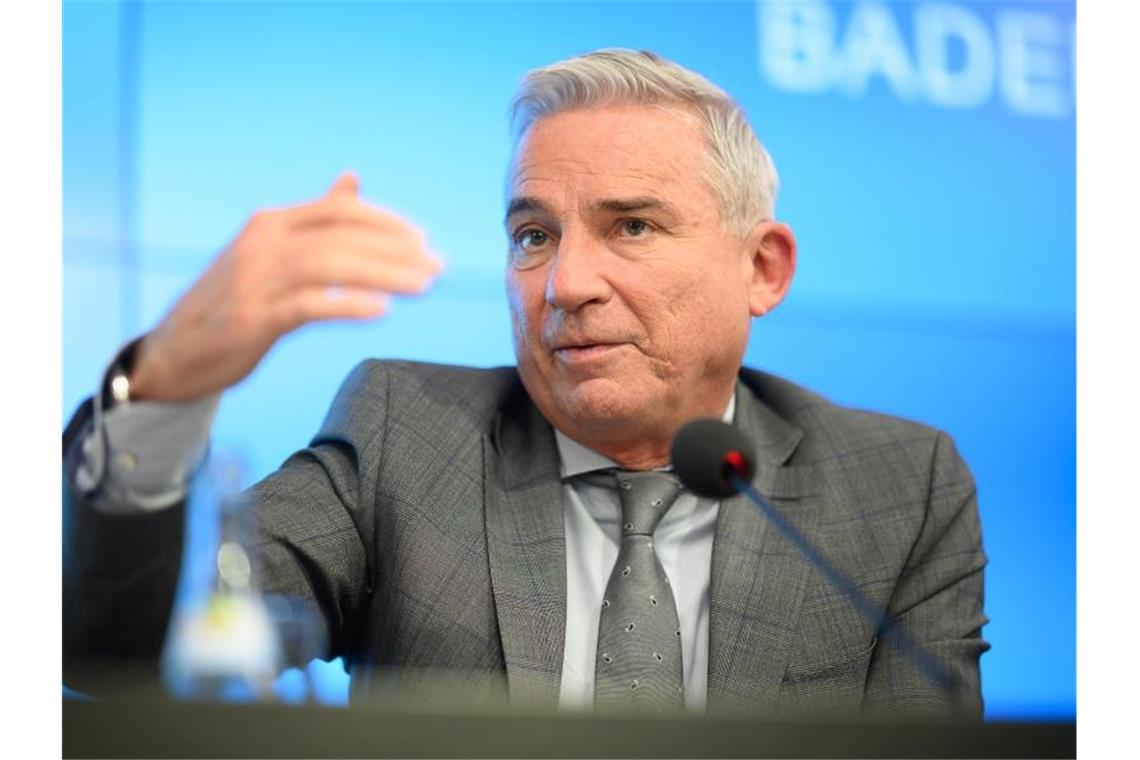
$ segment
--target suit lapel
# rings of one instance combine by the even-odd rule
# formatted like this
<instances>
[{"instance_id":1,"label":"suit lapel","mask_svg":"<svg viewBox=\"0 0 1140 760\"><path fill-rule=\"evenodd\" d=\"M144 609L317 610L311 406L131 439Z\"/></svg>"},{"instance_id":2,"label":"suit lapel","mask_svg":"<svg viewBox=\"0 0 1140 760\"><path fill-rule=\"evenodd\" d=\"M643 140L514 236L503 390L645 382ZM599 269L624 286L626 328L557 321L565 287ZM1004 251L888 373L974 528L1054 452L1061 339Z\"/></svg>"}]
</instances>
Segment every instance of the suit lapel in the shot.
<instances>
[{"instance_id":1,"label":"suit lapel","mask_svg":"<svg viewBox=\"0 0 1140 760\"><path fill-rule=\"evenodd\" d=\"M566 620L566 557L562 490L556 444L552 430L522 392L503 409L492 434L484 436L484 487L486 530L493 592L512 702L532 706L557 706L560 688Z\"/></svg>"},{"instance_id":2,"label":"suit lapel","mask_svg":"<svg viewBox=\"0 0 1140 760\"><path fill-rule=\"evenodd\" d=\"M811 568L743 496L721 501L713 545L710 592L708 703L710 709L773 708L796 635L800 610ZM751 483L802 532L811 535L821 511L821 499L813 492L814 468L784 467L803 434L762 404L744 384L738 384L736 423L756 445L757 469Z\"/></svg>"}]
</instances>

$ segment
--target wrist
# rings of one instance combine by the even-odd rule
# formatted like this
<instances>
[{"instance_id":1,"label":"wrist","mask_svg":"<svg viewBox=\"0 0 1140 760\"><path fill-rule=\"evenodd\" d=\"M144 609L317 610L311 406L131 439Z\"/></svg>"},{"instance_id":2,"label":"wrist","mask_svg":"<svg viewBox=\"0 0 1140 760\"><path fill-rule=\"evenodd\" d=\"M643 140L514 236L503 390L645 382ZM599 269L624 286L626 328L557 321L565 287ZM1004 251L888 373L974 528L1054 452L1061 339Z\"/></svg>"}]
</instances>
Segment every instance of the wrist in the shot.
<instances>
[{"instance_id":1,"label":"wrist","mask_svg":"<svg viewBox=\"0 0 1140 760\"><path fill-rule=\"evenodd\" d=\"M163 396L158 390L162 385L157 358L155 354L153 344L148 335L140 339L133 355L133 362L128 369L127 382L130 392L130 398L134 401L164 401Z\"/></svg>"},{"instance_id":2,"label":"wrist","mask_svg":"<svg viewBox=\"0 0 1140 760\"><path fill-rule=\"evenodd\" d=\"M127 343L116 355L109 366L104 376L100 391L100 400L101 410L106 412L116 407L125 405L139 398L132 380L132 376L143 337L139 337Z\"/></svg>"}]
</instances>

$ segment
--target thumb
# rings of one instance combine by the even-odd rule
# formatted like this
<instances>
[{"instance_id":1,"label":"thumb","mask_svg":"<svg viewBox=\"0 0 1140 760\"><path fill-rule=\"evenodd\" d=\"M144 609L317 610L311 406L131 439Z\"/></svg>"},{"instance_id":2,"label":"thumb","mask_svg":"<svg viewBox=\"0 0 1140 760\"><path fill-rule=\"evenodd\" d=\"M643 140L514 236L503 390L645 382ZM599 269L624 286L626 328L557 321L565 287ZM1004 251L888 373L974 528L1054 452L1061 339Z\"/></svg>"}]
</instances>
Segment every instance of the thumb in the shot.
<instances>
[{"instance_id":1,"label":"thumb","mask_svg":"<svg viewBox=\"0 0 1140 760\"><path fill-rule=\"evenodd\" d=\"M360 187L359 179L353 172L345 172L338 176L328 191L328 196L334 196L343 195L354 196L358 195Z\"/></svg>"}]
</instances>

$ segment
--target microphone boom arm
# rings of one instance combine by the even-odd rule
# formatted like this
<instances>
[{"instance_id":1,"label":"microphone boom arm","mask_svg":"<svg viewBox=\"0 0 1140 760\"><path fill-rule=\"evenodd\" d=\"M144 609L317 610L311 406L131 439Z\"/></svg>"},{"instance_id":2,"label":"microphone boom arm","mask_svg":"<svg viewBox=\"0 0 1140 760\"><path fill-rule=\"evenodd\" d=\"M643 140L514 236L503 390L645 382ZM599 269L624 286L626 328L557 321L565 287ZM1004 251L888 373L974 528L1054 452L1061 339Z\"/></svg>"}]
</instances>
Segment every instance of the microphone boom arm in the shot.
<instances>
[{"instance_id":1,"label":"microphone boom arm","mask_svg":"<svg viewBox=\"0 0 1140 760\"><path fill-rule=\"evenodd\" d=\"M929 652L917 645L896 620L872 602L802 536L768 500L730 466L726 468L726 478L737 491L746 496L754 505L800 553L836 587L840 589L865 620L880 630L882 636L919 667L933 683L953 688L958 681Z\"/></svg>"}]
</instances>

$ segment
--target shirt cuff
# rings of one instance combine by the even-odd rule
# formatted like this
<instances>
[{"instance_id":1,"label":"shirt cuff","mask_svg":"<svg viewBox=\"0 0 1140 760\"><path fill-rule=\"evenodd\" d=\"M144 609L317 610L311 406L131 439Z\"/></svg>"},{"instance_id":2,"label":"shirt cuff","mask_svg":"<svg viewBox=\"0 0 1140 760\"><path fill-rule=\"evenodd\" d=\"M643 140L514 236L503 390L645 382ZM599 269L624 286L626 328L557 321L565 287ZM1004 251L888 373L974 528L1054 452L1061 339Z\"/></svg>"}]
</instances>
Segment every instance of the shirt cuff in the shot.
<instances>
[{"instance_id":1,"label":"shirt cuff","mask_svg":"<svg viewBox=\"0 0 1140 760\"><path fill-rule=\"evenodd\" d=\"M82 444L84 461L76 473L76 483L82 490L89 491L99 488L99 495L92 502L96 509L104 513L132 514L160 510L181 501L185 496L189 478L205 457L208 447L209 433L221 395L213 394L195 401L186 403L132 402L115 408L104 414Z\"/></svg>"}]
</instances>

